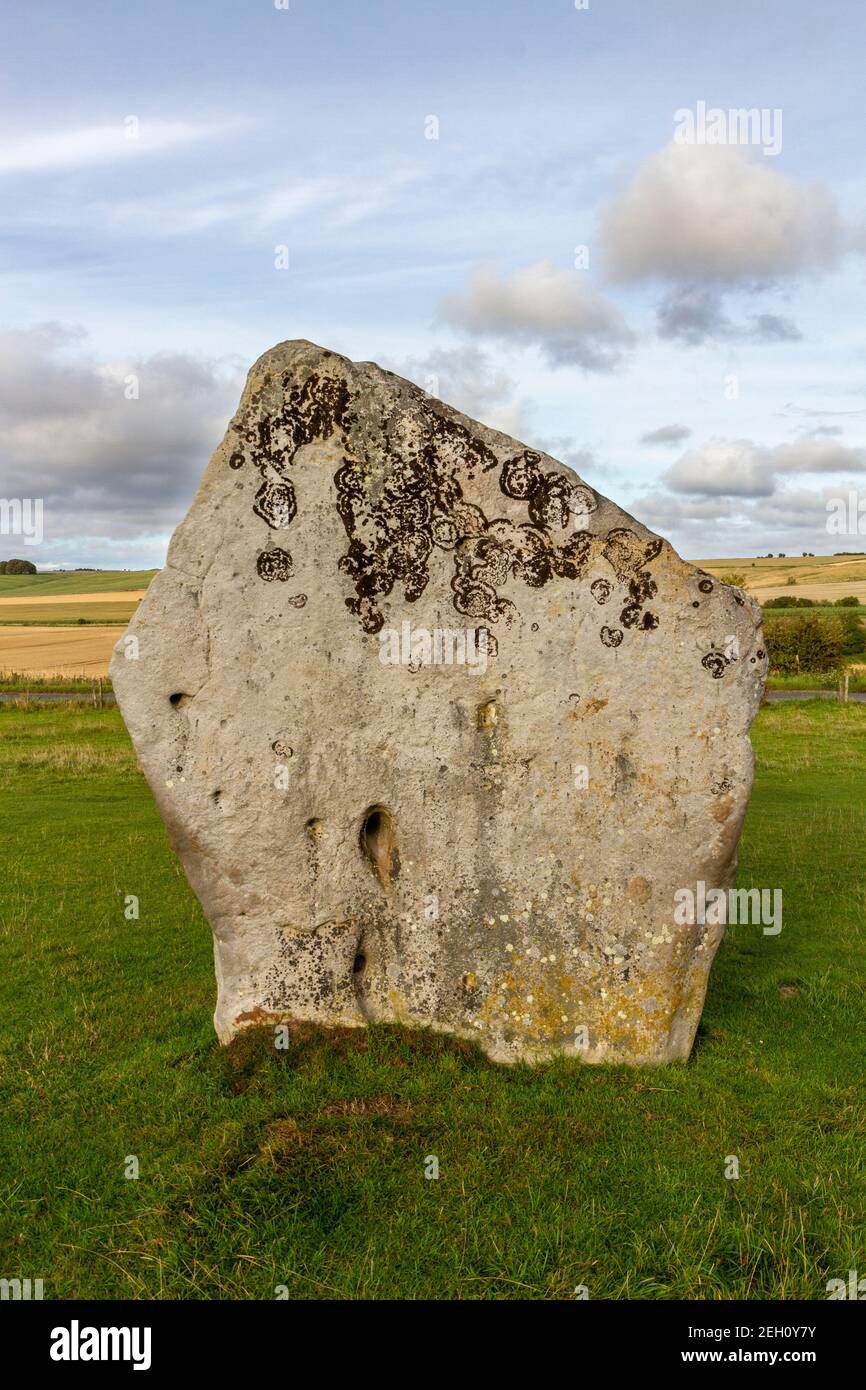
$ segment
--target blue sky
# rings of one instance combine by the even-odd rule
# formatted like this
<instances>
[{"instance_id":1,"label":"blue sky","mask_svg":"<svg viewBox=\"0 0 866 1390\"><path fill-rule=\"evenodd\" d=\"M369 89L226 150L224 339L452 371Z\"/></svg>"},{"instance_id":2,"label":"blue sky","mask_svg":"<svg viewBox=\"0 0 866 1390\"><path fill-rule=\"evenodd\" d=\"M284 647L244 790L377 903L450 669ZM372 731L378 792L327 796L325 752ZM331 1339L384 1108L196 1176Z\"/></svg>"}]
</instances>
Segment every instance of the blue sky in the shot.
<instances>
[{"instance_id":1,"label":"blue sky","mask_svg":"<svg viewBox=\"0 0 866 1390\"><path fill-rule=\"evenodd\" d=\"M247 366L274 342L299 336L407 374L474 416L549 450L692 557L866 548L866 539L827 534L827 498L863 486L866 377L861 347L866 241L866 180L862 171L864 11L850 3L593 0L581 11L569 0L407 3L312 0L190 0L132 5L49 2L4 10L0 161L0 493L45 499L45 541L25 551L40 564L157 565L235 405ZM732 138L715 145L680 142L676 112L753 109L778 122L779 151ZM289 269L276 269L276 248L285 246ZM16 553L16 538L0 536L3 553Z\"/></svg>"}]
</instances>

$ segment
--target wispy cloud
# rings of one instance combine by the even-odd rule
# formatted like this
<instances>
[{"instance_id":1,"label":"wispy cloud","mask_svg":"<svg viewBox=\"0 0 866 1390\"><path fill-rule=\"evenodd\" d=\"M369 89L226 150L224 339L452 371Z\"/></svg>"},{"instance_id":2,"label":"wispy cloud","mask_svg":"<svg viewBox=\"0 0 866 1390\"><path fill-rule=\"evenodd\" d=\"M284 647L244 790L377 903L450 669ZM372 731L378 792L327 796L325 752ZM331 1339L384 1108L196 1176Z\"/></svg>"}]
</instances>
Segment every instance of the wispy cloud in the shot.
<instances>
[{"instance_id":1,"label":"wispy cloud","mask_svg":"<svg viewBox=\"0 0 866 1390\"><path fill-rule=\"evenodd\" d=\"M165 152L218 136L240 124L235 121L203 122L166 121L139 119L133 116L113 124L96 125L22 136L8 136L0 142L0 174L13 174L65 168L72 169Z\"/></svg>"},{"instance_id":2,"label":"wispy cloud","mask_svg":"<svg viewBox=\"0 0 866 1390\"><path fill-rule=\"evenodd\" d=\"M642 435L639 442L645 445L654 446L675 446L682 443L691 436L692 430L684 425L674 424L669 424L647 432Z\"/></svg>"},{"instance_id":3,"label":"wispy cloud","mask_svg":"<svg viewBox=\"0 0 866 1390\"><path fill-rule=\"evenodd\" d=\"M672 289L662 300L657 310L657 329L659 337L691 345L695 345L713 341L771 343L799 341L802 336L796 325L787 317L765 312L749 316L747 323L736 323L724 312L720 295L713 289L704 285L688 285Z\"/></svg>"},{"instance_id":4,"label":"wispy cloud","mask_svg":"<svg viewBox=\"0 0 866 1390\"><path fill-rule=\"evenodd\" d=\"M409 167L359 176L354 174L319 176L300 175L274 183L252 178L195 183L184 189L158 190L132 197L122 196L96 202L102 223L117 231L133 230L136 235L158 240L194 234L219 226L236 226L248 234L290 228L307 219L315 219L319 231L336 231L379 217L400 198L401 194L424 175ZM74 219L83 216L81 207L70 207L67 214Z\"/></svg>"}]
</instances>

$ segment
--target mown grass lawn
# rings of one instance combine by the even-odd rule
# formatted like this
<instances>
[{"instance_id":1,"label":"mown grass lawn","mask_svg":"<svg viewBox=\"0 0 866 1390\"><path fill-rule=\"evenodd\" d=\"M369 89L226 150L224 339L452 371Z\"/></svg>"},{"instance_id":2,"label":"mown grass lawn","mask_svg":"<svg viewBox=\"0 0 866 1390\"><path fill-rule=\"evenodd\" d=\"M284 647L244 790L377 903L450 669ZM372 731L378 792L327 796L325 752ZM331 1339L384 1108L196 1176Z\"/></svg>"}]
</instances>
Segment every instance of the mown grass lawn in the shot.
<instances>
[{"instance_id":1,"label":"mown grass lawn","mask_svg":"<svg viewBox=\"0 0 866 1390\"><path fill-rule=\"evenodd\" d=\"M298 1028L288 1052L275 1052L272 1032L247 1034L228 1050L218 1047L210 1024L214 990L209 930L174 858L116 710L0 708L0 798L2 805L0 956L0 1233L3 1277L44 1278L46 1298L273 1298L278 1285L300 1298L559 1298L585 1283L592 1298L824 1298L826 1280L866 1269L866 1042L866 708L815 702L764 708L753 731L759 771L741 852L740 884L784 889L784 927L779 937L733 927L716 960L698 1043L689 1064L644 1071L558 1063L535 1069L494 1067L470 1045L389 1027L334 1035ZM125 920L124 899L140 898L140 920ZM739 1157L740 1179L723 1176L729 1154ZM439 1180L424 1178L429 1155L438 1157ZM124 1177L129 1155L139 1159L139 1180Z\"/></svg>"}]
</instances>

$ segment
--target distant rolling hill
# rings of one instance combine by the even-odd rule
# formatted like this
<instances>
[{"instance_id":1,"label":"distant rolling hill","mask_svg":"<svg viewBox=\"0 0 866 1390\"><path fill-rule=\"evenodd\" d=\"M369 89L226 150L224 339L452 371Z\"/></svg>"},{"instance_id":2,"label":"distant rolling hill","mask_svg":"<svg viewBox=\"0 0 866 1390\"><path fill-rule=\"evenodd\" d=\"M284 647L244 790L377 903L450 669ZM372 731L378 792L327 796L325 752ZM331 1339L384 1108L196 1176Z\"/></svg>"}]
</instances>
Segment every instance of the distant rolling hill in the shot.
<instances>
[{"instance_id":1,"label":"distant rolling hill","mask_svg":"<svg viewBox=\"0 0 866 1390\"><path fill-rule=\"evenodd\" d=\"M838 598L853 595L866 604L866 555L802 556L721 559L693 561L717 578L732 573L742 574L746 588L760 604L773 597L802 597L832 603Z\"/></svg>"},{"instance_id":2,"label":"distant rolling hill","mask_svg":"<svg viewBox=\"0 0 866 1390\"><path fill-rule=\"evenodd\" d=\"M150 569L139 571L111 571L47 573L32 575L0 575L0 598L20 597L24 598L68 594L94 594L105 592L135 591L146 589L157 570Z\"/></svg>"}]
</instances>

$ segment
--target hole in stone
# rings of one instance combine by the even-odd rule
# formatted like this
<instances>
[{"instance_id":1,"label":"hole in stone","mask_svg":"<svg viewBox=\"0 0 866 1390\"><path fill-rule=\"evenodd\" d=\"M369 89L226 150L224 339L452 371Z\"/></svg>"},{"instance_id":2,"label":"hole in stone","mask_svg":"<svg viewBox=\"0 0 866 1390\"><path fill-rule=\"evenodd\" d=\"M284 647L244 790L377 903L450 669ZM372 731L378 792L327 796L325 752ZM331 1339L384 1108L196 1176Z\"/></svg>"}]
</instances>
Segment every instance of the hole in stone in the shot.
<instances>
[{"instance_id":1,"label":"hole in stone","mask_svg":"<svg viewBox=\"0 0 866 1390\"><path fill-rule=\"evenodd\" d=\"M363 953L359 953L354 957L353 968L353 972L356 976L361 973L365 967L366 963L366 958Z\"/></svg>"},{"instance_id":2,"label":"hole in stone","mask_svg":"<svg viewBox=\"0 0 866 1390\"><path fill-rule=\"evenodd\" d=\"M172 706L176 708L180 706L185 701L189 699L189 696L183 692L177 692L169 695L169 701Z\"/></svg>"},{"instance_id":3,"label":"hole in stone","mask_svg":"<svg viewBox=\"0 0 866 1390\"><path fill-rule=\"evenodd\" d=\"M399 872L399 860L394 823L390 813L383 806L371 806L365 814L360 833L360 845L382 887L388 888Z\"/></svg>"}]
</instances>

